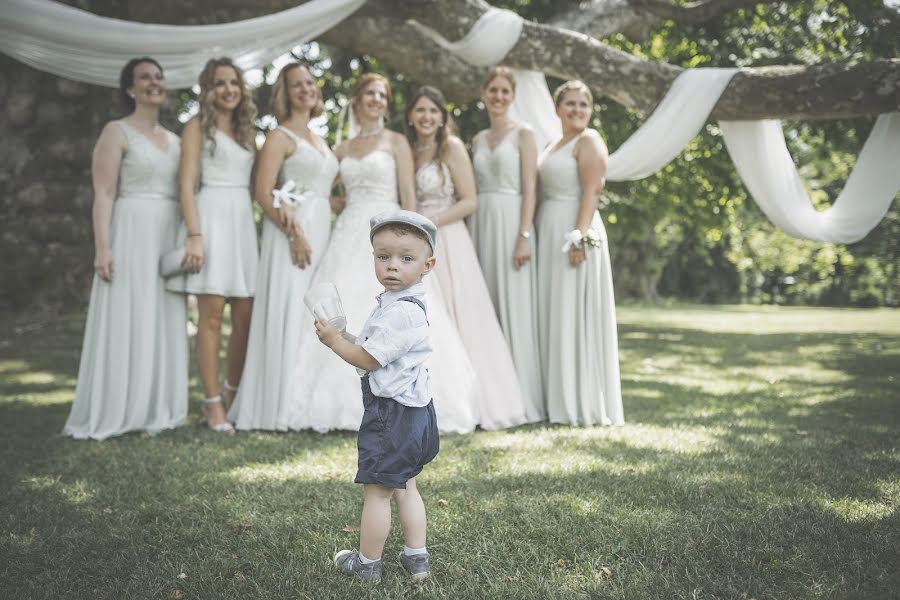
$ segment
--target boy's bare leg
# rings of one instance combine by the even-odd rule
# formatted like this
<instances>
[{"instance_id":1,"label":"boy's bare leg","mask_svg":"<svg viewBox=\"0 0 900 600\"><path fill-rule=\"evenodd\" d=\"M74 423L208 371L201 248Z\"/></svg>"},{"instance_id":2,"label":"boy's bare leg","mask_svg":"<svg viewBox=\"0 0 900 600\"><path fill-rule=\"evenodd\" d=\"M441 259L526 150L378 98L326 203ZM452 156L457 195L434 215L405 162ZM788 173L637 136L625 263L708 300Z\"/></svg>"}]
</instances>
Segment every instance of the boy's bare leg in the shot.
<instances>
[{"instance_id":1,"label":"boy's bare leg","mask_svg":"<svg viewBox=\"0 0 900 600\"><path fill-rule=\"evenodd\" d=\"M364 484L364 505L362 513L360 529L360 552L367 559L376 560L381 558L384 546L390 530L391 512L390 500L395 490L375 484Z\"/></svg>"},{"instance_id":2,"label":"boy's bare leg","mask_svg":"<svg viewBox=\"0 0 900 600\"><path fill-rule=\"evenodd\" d=\"M405 490L399 489L394 491L394 496L396 501L400 520L406 546L410 548L424 548L426 544L426 533L427 523L424 503L417 489L415 477L407 481L407 486Z\"/></svg>"}]
</instances>

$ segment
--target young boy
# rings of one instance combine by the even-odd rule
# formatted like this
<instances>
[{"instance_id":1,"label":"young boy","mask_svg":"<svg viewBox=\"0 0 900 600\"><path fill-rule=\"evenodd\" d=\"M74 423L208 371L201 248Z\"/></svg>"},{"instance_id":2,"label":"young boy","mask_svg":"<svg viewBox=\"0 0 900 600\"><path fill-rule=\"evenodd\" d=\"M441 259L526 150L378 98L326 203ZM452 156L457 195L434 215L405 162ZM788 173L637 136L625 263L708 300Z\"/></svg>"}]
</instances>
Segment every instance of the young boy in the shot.
<instances>
[{"instance_id":1,"label":"young boy","mask_svg":"<svg viewBox=\"0 0 900 600\"><path fill-rule=\"evenodd\" d=\"M315 323L319 339L345 361L356 367L361 376L364 413L358 435L358 471L354 482L364 485L364 501L360 529L360 547L358 551L343 550L335 556L335 563L340 573L369 582L379 581L382 573L382 551L390 529L392 497L396 502L406 545L399 558L402 566L414 579L425 579L430 573L429 556L426 550L426 513L415 479L425 465L437 455L439 447L438 429L431 394L429 373L424 364L432 349L428 331L423 276L433 268L436 227L429 219L411 211L391 210L377 215L370 220L370 237L373 247L375 273L385 291L377 297L378 303L356 338L321 321Z\"/></svg>"}]
</instances>

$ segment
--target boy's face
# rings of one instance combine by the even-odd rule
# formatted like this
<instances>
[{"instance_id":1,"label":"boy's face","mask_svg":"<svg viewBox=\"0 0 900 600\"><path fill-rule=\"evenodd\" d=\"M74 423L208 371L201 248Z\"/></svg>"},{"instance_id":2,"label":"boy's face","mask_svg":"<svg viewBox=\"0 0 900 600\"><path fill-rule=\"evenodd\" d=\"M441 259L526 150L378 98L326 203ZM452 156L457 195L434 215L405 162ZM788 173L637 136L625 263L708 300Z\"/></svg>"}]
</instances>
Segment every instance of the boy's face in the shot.
<instances>
[{"instance_id":1,"label":"boy's face","mask_svg":"<svg viewBox=\"0 0 900 600\"><path fill-rule=\"evenodd\" d=\"M428 243L412 233L400 234L386 227L376 232L372 240L375 270L378 281L389 291L397 291L405 289L421 281L423 275L429 272L433 268L435 261Z\"/></svg>"}]
</instances>

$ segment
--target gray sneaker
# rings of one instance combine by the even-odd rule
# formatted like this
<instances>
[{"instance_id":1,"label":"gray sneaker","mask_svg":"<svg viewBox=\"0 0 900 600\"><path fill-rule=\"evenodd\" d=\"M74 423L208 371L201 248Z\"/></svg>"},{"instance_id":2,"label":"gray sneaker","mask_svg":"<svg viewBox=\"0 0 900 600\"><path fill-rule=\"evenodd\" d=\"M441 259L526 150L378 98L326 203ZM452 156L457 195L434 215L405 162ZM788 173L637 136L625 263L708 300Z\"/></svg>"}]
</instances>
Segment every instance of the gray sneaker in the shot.
<instances>
[{"instance_id":1,"label":"gray sneaker","mask_svg":"<svg viewBox=\"0 0 900 600\"><path fill-rule=\"evenodd\" d=\"M428 553L409 556L401 551L399 558L401 565L414 580L425 580L430 574L430 566Z\"/></svg>"},{"instance_id":2,"label":"gray sneaker","mask_svg":"<svg viewBox=\"0 0 900 600\"><path fill-rule=\"evenodd\" d=\"M369 564L364 564L359 561L359 551L343 550L335 554L334 561L337 568L342 574L351 577L355 577L364 582L369 582L374 583L380 581L382 572L382 561L381 559Z\"/></svg>"}]
</instances>

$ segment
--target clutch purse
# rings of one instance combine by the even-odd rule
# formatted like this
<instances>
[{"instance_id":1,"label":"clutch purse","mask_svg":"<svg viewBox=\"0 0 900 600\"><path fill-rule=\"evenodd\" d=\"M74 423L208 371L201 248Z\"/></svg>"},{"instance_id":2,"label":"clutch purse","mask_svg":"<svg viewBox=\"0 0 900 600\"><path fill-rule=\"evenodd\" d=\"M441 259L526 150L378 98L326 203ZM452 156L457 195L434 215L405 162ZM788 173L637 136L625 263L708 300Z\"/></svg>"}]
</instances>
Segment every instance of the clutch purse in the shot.
<instances>
[{"instance_id":1,"label":"clutch purse","mask_svg":"<svg viewBox=\"0 0 900 600\"><path fill-rule=\"evenodd\" d=\"M185 248L182 247L166 252L160 256L159 263L159 273L162 278L167 279L185 273L185 268L181 265L185 255Z\"/></svg>"}]
</instances>

